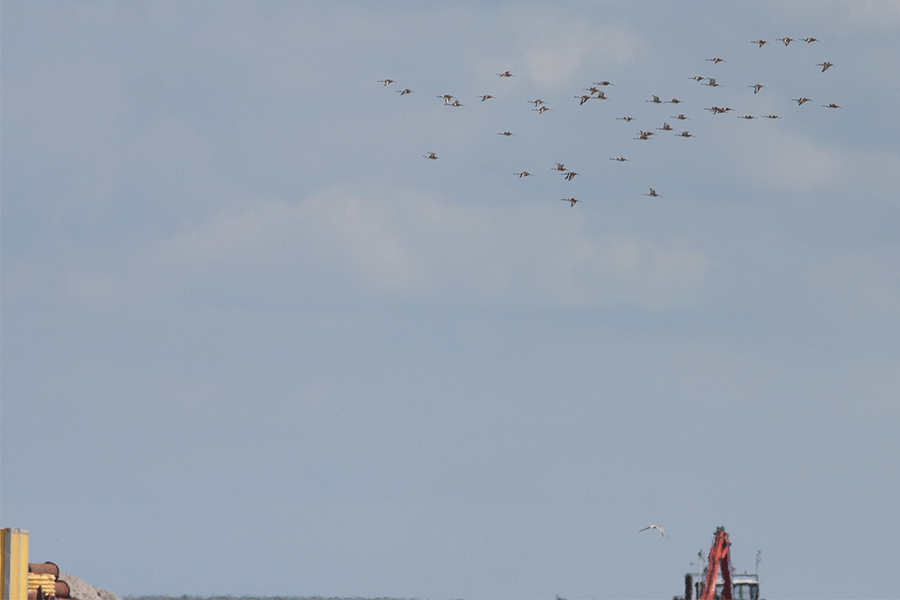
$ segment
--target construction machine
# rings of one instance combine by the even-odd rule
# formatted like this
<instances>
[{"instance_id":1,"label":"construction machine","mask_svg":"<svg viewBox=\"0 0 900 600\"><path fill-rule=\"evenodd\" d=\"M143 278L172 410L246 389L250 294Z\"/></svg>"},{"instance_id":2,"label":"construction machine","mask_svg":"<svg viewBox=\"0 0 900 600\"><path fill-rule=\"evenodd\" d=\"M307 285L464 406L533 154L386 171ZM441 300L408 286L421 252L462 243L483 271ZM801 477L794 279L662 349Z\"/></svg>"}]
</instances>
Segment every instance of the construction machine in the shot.
<instances>
[{"instance_id":1,"label":"construction machine","mask_svg":"<svg viewBox=\"0 0 900 600\"><path fill-rule=\"evenodd\" d=\"M718 527L715 532L713 542L708 554L707 563L702 572L698 571L702 565L702 550L699 554L700 559L697 564L696 581L692 573L685 574L685 592L683 596L675 596L673 600L738 600L760 600L759 593L758 568L761 553L757 553L756 572L752 574L748 573L734 574L730 557L730 541L724 527Z\"/></svg>"}]
</instances>

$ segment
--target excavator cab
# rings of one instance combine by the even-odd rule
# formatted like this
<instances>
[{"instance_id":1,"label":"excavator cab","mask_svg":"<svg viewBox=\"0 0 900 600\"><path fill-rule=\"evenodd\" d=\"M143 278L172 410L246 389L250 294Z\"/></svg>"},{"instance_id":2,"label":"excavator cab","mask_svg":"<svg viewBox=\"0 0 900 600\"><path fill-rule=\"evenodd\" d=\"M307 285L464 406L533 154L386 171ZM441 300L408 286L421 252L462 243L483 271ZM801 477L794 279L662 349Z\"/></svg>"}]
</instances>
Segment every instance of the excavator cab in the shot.
<instances>
[{"instance_id":1,"label":"excavator cab","mask_svg":"<svg viewBox=\"0 0 900 600\"><path fill-rule=\"evenodd\" d=\"M759 583L757 574L752 574L744 573L733 576L733 592L732 596L734 600L759 600Z\"/></svg>"},{"instance_id":2,"label":"excavator cab","mask_svg":"<svg viewBox=\"0 0 900 600\"><path fill-rule=\"evenodd\" d=\"M734 575L732 579L732 600L760 600L758 574L743 573ZM703 597L704 585L700 580L695 582L693 574L687 573L686 578L686 593L682 596L675 596L673 600L682 600ZM727 597L724 593L724 582L721 577L717 577L715 584L714 600L722 600Z\"/></svg>"}]
</instances>

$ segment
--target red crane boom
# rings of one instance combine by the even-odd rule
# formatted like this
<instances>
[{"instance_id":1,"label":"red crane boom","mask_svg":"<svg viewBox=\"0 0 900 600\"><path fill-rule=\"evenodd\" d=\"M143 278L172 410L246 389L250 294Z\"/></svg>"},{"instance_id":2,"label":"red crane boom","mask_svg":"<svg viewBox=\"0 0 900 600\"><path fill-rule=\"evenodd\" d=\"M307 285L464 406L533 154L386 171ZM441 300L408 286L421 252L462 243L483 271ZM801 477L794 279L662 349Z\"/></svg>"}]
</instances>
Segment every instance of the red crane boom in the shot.
<instances>
[{"instance_id":1,"label":"red crane boom","mask_svg":"<svg viewBox=\"0 0 900 600\"><path fill-rule=\"evenodd\" d=\"M730 553L730 543L724 527L718 527L715 533L715 537L708 558L709 562L706 568L704 585L699 596L698 600L714 600L716 596L716 585L717 575L721 573L724 586L722 591L721 600L733 600Z\"/></svg>"}]
</instances>

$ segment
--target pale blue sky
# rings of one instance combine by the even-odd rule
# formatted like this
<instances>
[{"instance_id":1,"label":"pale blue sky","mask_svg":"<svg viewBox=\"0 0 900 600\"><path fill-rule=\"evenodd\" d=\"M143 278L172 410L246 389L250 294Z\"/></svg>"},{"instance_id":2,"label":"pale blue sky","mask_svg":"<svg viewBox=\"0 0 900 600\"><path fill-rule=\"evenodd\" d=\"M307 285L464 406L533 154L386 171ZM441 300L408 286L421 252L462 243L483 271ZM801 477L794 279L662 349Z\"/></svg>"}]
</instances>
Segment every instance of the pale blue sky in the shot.
<instances>
[{"instance_id":1,"label":"pale blue sky","mask_svg":"<svg viewBox=\"0 0 900 600\"><path fill-rule=\"evenodd\" d=\"M900 502L900 162L896 56L900 56L900 2L717 3L488 2L12 2L2 10L2 526L30 529L32 556L119 594L396 596L444 599L670 598L719 524L731 534L734 567L752 570L757 549L765 598L891 598ZM609 100L577 101L582 89L603 79ZM559 161L579 174L569 182L551 168ZM553 110L539 115L527 101L539 98ZM464 107L444 107L441 94L454 94ZM721 87L702 86L693 76L715 77ZM653 522L670 536L637 531ZM657 130L665 122L695 138ZM784 36L821 40L782 45ZM647 103L654 94L681 104Z\"/></svg>"}]
</instances>

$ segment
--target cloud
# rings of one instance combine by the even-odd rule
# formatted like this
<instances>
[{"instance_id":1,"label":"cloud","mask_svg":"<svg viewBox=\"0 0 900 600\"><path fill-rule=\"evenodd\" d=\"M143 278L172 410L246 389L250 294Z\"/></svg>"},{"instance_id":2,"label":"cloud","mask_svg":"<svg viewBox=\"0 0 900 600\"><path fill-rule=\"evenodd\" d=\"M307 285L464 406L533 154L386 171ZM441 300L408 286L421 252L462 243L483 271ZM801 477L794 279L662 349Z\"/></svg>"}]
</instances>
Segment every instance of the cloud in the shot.
<instances>
[{"instance_id":1,"label":"cloud","mask_svg":"<svg viewBox=\"0 0 900 600\"><path fill-rule=\"evenodd\" d=\"M550 87L556 87L567 83L585 62L590 62L593 68L600 69L617 64L630 62L634 56L635 38L628 29L608 26L592 27L571 15L561 17L549 8L512 10L508 19L519 38L517 44L524 58L527 75L538 84Z\"/></svg>"},{"instance_id":2,"label":"cloud","mask_svg":"<svg viewBox=\"0 0 900 600\"><path fill-rule=\"evenodd\" d=\"M116 304L122 296L122 283L114 278L95 273L86 273L77 269L69 269L62 278L62 297L78 305L99 310L106 309Z\"/></svg>"},{"instance_id":3,"label":"cloud","mask_svg":"<svg viewBox=\"0 0 900 600\"><path fill-rule=\"evenodd\" d=\"M743 139L735 154L723 153L719 156L728 160L740 173L745 179L760 187L778 190L800 191L827 187L839 179L843 172L843 160L840 152L823 144L819 144L800 134L780 131L771 128L751 134L755 139L750 141Z\"/></svg>"},{"instance_id":4,"label":"cloud","mask_svg":"<svg viewBox=\"0 0 900 600\"><path fill-rule=\"evenodd\" d=\"M323 194L296 205L276 202L259 201L251 209L240 212L230 210L217 214L197 229L181 233L163 245L159 257L164 265L170 265L185 273L210 270L221 275L268 276L289 276L305 269L318 275L318 280L350 278L375 293L387 293L404 288L413 277L415 261L410 253L399 247L400 241L384 211L367 205L359 197Z\"/></svg>"},{"instance_id":5,"label":"cloud","mask_svg":"<svg viewBox=\"0 0 900 600\"><path fill-rule=\"evenodd\" d=\"M588 235L577 209L567 213L566 206L528 205L509 215L509 208L451 205L439 198L407 189L364 194L335 188L294 204L262 200L243 212L223 211L200 226L164 242L146 260L155 277L189 287L211 288L239 296L282 295L289 297L422 299L466 305L502 304L511 308L635 304L661 310L693 302L712 262L701 253L684 248L666 249L636 237Z\"/></svg>"},{"instance_id":6,"label":"cloud","mask_svg":"<svg viewBox=\"0 0 900 600\"><path fill-rule=\"evenodd\" d=\"M868 0L870 1L857 1L849 3L849 14L851 19L867 23L876 24L883 26L894 26L900 23L900 2L895 0L891 1L882 0L876 1Z\"/></svg>"}]
</instances>

